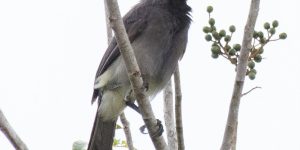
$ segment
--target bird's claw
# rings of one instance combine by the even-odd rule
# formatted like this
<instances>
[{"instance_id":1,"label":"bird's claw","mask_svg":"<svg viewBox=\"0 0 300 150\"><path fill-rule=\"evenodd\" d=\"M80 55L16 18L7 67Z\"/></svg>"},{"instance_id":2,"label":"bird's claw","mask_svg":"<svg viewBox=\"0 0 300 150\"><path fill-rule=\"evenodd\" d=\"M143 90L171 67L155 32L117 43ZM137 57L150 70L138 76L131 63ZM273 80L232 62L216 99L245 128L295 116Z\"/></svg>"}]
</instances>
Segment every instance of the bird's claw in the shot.
<instances>
[{"instance_id":1,"label":"bird's claw","mask_svg":"<svg viewBox=\"0 0 300 150\"><path fill-rule=\"evenodd\" d=\"M157 137L161 136L164 131L163 125L162 124L160 120L158 119L157 118L157 122L158 130L151 136L153 137ZM144 125L140 127L140 130L142 134L148 134L146 131L145 133L146 125Z\"/></svg>"}]
</instances>

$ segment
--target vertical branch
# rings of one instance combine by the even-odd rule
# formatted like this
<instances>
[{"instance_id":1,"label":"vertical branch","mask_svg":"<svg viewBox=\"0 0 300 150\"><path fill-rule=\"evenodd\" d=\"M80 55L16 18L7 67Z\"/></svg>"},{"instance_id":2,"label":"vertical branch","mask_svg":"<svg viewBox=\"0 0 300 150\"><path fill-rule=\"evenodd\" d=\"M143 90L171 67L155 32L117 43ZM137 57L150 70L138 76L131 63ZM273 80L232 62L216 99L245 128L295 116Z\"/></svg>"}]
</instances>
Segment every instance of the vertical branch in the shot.
<instances>
[{"instance_id":1,"label":"vertical branch","mask_svg":"<svg viewBox=\"0 0 300 150\"><path fill-rule=\"evenodd\" d=\"M163 93L164 97L164 117L167 134L168 145L171 150L177 150L178 148L177 138L176 133L174 117L174 111L173 94L172 83L173 82L169 81L165 88Z\"/></svg>"},{"instance_id":2,"label":"vertical branch","mask_svg":"<svg viewBox=\"0 0 300 150\"><path fill-rule=\"evenodd\" d=\"M131 134L130 125L127 119L126 118L124 111L122 114L121 112L120 118L121 122L123 125L123 127L126 138L127 143L129 150L134 150L134 148ZM110 44L111 41L113 37L112 32L112 30L109 23L109 13L107 5L107 3L108 2L104 1L105 11L106 24L108 44Z\"/></svg>"},{"instance_id":3,"label":"vertical branch","mask_svg":"<svg viewBox=\"0 0 300 150\"><path fill-rule=\"evenodd\" d=\"M109 19L109 12L107 7L107 3L106 0L104 0L105 13L106 25L107 37L107 41L109 45L113 37L112 30L110 26Z\"/></svg>"},{"instance_id":4,"label":"vertical branch","mask_svg":"<svg viewBox=\"0 0 300 150\"><path fill-rule=\"evenodd\" d=\"M155 117L148 97L146 96L145 89L143 86L143 81L141 77L141 73L138 65L132 48L125 29L123 21L121 17L117 0L106 0L108 11L109 9L109 19L111 27L114 31L120 52L125 63L129 78L135 98L136 98L145 124L149 132L149 136L150 136L155 148L158 150L167 150L168 148L162 136L156 136L155 134L158 129L157 122Z\"/></svg>"},{"instance_id":5,"label":"vertical branch","mask_svg":"<svg viewBox=\"0 0 300 150\"><path fill-rule=\"evenodd\" d=\"M180 77L179 66L178 63L176 69L174 73L175 92L175 108L176 124L176 128L178 143L178 150L183 150L185 149L183 133L182 115L182 97L181 88Z\"/></svg>"},{"instance_id":6,"label":"vertical branch","mask_svg":"<svg viewBox=\"0 0 300 150\"><path fill-rule=\"evenodd\" d=\"M247 21L244 32L243 42L242 43L242 47L238 61L237 70L234 86L233 92L232 96L228 115L227 122L223 138L223 142L221 148L221 150L230 150L233 146L234 148L233 143L235 143L234 138L235 140L237 132L238 116L240 100L242 93L244 83L246 72L248 59L250 50L252 46L251 43L253 35L255 25L258 14L260 0L251 0L251 4L249 13Z\"/></svg>"},{"instance_id":7,"label":"vertical branch","mask_svg":"<svg viewBox=\"0 0 300 150\"><path fill-rule=\"evenodd\" d=\"M131 134L130 125L126 118L125 114L123 113L121 113L120 118L121 121L123 125L123 129L126 137L128 148L130 150L134 150L134 148Z\"/></svg>"},{"instance_id":8,"label":"vertical branch","mask_svg":"<svg viewBox=\"0 0 300 150\"><path fill-rule=\"evenodd\" d=\"M0 129L9 140L16 150L28 150L27 146L25 144L20 138L17 134L13 129L7 120L3 113L1 109L0 110Z\"/></svg>"}]
</instances>

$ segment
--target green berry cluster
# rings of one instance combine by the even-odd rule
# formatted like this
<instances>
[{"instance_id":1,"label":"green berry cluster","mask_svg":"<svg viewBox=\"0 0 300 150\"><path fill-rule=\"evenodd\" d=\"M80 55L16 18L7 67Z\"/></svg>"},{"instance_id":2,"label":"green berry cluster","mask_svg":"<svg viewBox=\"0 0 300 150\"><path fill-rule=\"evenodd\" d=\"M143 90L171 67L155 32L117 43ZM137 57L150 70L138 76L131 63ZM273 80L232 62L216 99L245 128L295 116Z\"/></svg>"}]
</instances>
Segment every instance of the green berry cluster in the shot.
<instances>
[{"instance_id":1,"label":"green berry cluster","mask_svg":"<svg viewBox=\"0 0 300 150\"><path fill-rule=\"evenodd\" d=\"M228 29L229 32L223 29L217 30L216 23L215 19L210 16L213 11L213 7L208 5L207 10L209 15L208 26L203 26L203 31L206 35L205 36L205 40L212 43L211 50L211 54L212 58L218 58L221 56L230 61L233 65L237 66L239 56L241 48L241 45L237 43L233 44L230 43L232 38L233 34L236 30L235 26L231 25ZM267 43L271 41L275 41L281 39L286 39L287 35L286 33L281 33L277 39L272 39L273 35L275 35L279 22L276 20L272 22L272 24L268 23L268 22L264 24L264 28L267 32L266 36L263 31L255 31L253 34L254 42L249 55L247 71L247 75L251 80L255 79L257 71L254 69L256 64L257 63L261 62L263 58L262 55L264 51L264 47ZM256 41L259 44L255 44Z\"/></svg>"},{"instance_id":2,"label":"green berry cluster","mask_svg":"<svg viewBox=\"0 0 300 150\"><path fill-rule=\"evenodd\" d=\"M239 52L241 48L241 45L239 44L235 44L231 45L230 43L232 38L233 33L237 30L236 29L234 25L229 26L228 31L227 31L224 29L222 29L218 30L215 25L216 23L215 19L211 17L211 14L213 10L213 8L212 6L208 6L207 9L207 11L209 14L208 26L204 26L203 28L203 32L206 34L205 37L206 41L211 42L213 43L211 49L211 55L213 58L217 58L220 56L222 56L230 61L231 63L236 65Z\"/></svg>"},{"instance_id":3,"label":"green berry cluster","mask_svg":"<svg viewBox=\"0 0 300 150\"><path fill-rule=\"evenodd\" d=\"M268 22L264 23L263 27L265 31L254 31L253 36L253 45L250 51L247 73L248 77L252 80L255 79L256 72L257 72L254 68L256 63L260 63L261 62L263 58L262 55L264 51L264 46L268 43L272 41L283 40L287 38L287 34L285 33L280 33L277 38L274 38L274 36L279 25L279 21L275 20L271 23Z\"/></svg>"}]
</instances>

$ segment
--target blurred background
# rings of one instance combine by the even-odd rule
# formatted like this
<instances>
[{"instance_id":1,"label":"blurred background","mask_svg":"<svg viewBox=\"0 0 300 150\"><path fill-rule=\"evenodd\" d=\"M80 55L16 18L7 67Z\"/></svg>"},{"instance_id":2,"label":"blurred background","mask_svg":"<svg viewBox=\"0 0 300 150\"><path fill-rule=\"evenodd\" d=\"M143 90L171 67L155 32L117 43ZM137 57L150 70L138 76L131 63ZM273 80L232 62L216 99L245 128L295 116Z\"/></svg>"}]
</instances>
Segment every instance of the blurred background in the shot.
<instances>
[{"instance_id":1,"label":"blurred background","mask_svg":"<svg viewBox=\"0 0 300 150\"><path fill-rule=\"evenodd\" d=\"M99 0L26 0L10 0L8 1L0 1L0 107L13 127L31 150L64 150L71 149L73 142L80 140L88 142L96 110L96 105L91 105L91 99L95 74L100 61L107 45L105 21L103 1ZM286 40L269 43L265 48L263 61L255 66L258 72L255 80L246 79L244 91L247 91L256 86L262 87L242 98L239 117L237 149L246 150L299 150L300 128L300 66L298 38L300 22L297 16L300 12L298 2L294 0L277 1L269 0L261 1L259 14L256 26L256 30L263 30L263 23L279 20L278 32L285 32L289 35ZM230 0L226 1L218 0L188 0L189 5L193 8L192 16L193 20L189 34L189 42L185 55L180 63L183 97L183 120L186 150L207 149L212 150L219 149L221 145L235 76L234 67L224 59L212 59L210 49L211 43L206 42L202 30L203 26L207 25L208 17L206 10L207 5L215 6L212 15L216 20L216 27L226 29L233 24L237 29L232 38L233 43L241 43L243 32L250 6L250 1ZM150 150L154 149L148 135L142 135L138 129L143 123L141 116L127 108L125 112L131 124L134 146L140 150ZM152 102L156 117L163 121L163 103L161 93ZM131 0L119 2L123 16L138 0ZM1 132L0 137L0 150L14 150L11 145ZM122 129L116 132L116 139L125 139Z\"/></svg>"}]
</instances>

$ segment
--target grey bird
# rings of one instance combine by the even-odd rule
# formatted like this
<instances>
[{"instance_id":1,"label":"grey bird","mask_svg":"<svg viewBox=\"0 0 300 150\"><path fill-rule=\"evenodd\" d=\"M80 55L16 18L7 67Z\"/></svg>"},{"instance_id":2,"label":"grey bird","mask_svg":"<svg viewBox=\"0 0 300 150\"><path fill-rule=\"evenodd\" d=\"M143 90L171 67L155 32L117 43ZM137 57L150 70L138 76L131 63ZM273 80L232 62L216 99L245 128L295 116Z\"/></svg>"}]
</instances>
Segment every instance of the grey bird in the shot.
<instances>
[{"instance_id":1,"label":"grey bird","mask_svg":"<svg viewBox=\"0 0 300 150\"><path fill-rule=\"evenodd\" d=\"M186 0L142 0L132 8L123 18L124 25L135 54L147 91L147 95L152 98L160 91L162 90L171 77L175 69L178 62L182 57L185 51L187 43L189 26L191 21L190 16L191 8L187 5ZM88 150L111 150L115 131L115 127L118 116L122 113L128 101L134 102L131 90L131 86L124 63L119 51L118 45L115 38L113 38L106 51L101 61L96 74L92 102L95 102L98 98L98 108L88 146Z\"/></svg>"}]
</instances>

